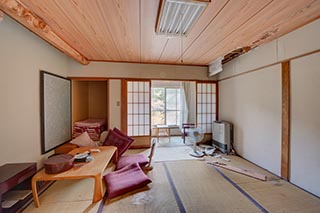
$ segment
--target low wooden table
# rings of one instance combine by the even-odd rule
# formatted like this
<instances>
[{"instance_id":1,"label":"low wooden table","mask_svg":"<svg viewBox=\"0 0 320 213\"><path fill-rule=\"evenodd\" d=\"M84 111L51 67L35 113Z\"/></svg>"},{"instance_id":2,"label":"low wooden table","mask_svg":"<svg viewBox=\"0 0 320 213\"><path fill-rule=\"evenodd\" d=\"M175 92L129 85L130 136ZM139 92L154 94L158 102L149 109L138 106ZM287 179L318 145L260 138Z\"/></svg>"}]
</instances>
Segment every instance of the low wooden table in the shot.
<instances>
[{"instance_id":1,"label":"low wooden table","mask_svg":"<svg viewBox=\"0 0 320 213\"><path fill-rule=\"evenodd\" d=\"M90 151L90 149L100 149L100 152L90 154L95 158L91 162L85 163L75 163L74 167L64 172L56 174L45 174L44 168L36 174L32 179L32 190L35 206L38 208L40 205L36 185L37 181L43 181L62 180L79 179L90 178L94 178L95 182L94 187L93 199L92 202L94 203L102 199L102 176L103 172L112 158L113 156L117 157L117 148L113 146L101 146L99 147L82 147L72 150L69 154L73 154L81 153L86 151Z\"/></svg>"},{"instance_id":2,"label":"low wooden table","mask_svg":"<svg viewBox=\"0 0 320 213\"><path fill-rule=\"evenodd\" d=\"M169 141L170 143L171 133L171 129L178 128L179 128L179 126L173 125L155 125L156 133L158 142L159 142L160 132L160 130L165 130L166 134L166 137L169 137Z\"/></svg>"}]
</instances>

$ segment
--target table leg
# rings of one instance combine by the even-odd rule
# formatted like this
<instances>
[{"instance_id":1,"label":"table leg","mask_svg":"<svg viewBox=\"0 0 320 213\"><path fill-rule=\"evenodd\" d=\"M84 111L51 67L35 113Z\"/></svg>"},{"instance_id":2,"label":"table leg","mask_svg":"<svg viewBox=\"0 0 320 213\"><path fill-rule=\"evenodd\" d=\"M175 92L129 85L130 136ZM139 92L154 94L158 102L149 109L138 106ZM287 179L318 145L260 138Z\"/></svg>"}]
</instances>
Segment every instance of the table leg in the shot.
<instances>
[{"instance_id":1,"label":"table leg","mask_svg":"<svg viewBox=\"0 0 320 213\"><path fill-rule=\"evenodd\" d=\"M39 208L40 206L38 195L37 190L37 186L36 184L37 182L38 181L33 178L32 179L32 190L34 202L36 208Z\"/></svg>"},{"instance_id":2,"label":"table leg","mask_svg":"<svg viewBox=\"0 0 320 213\"><path fill-rule=\"evenodd\" d=\"M95 176L94 177L94 182L95 180L94 187L94 191L92 203L95 203L101 200L102 198L102 179L100 174Z\"/></svg>"},{"instance_id":3,"label":"table leg","mask_svg":"<svg viewBox=\"0 0 320 213\"><path fill-rule=\"evenodd\" d=\"M171 129L169 127L168 130L169 144L171 141Z\"/></svg>"},{"instance_id":4,"label":"table leg","mask_svg":"<svg viewBox=\"0 0 320 213\"><path fill-rule=\"evenodd\" d=\"M114 164L117 164L118 160L118 149L117 149L114 154L112 158Z\"/></svg>"},{"instance_id":5,"label":"table leg","mask_svg":"<svg viewBox=\"0 0 320 213\"><path fill-rule=\"evenodd\" d=\"M157 141L159 144L159 128L156 128L157 137Z\"/></svg>"}]
</instances>

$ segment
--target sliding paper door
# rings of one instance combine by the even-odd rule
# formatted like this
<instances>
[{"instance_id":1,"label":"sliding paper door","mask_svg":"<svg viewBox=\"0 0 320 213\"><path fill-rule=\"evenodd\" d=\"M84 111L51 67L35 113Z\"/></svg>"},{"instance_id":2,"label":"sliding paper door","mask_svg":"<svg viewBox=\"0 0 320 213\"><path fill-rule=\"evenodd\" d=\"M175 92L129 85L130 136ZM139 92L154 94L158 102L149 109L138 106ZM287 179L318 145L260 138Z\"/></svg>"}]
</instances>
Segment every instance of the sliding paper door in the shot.
<instances>
[{"instance_id":1,"label":"sliding paper door","mask_svg":"<svg viewBox=\"0 0 320 213\"><path fill-rule=\"evenodd\" d=\"M216 94L217 88L216 90L217 84L215 83L207 83L197 82L197 86L196 90L197 94L196 98L197 100L197 126L201 128L206 133L211 133L212 131L212 122L216 120L217 104L217 98Z\"/></svg>"},{"instance_id":2,"label":"sliding paper door","mask_svg":"<svg viewBox=\"0 0 320 213\"><path fill-rule=\"evenodd\" d=\"M127 134L130 136L150 136L150 81L127 81Z\"/></svg>"}]
</instances>

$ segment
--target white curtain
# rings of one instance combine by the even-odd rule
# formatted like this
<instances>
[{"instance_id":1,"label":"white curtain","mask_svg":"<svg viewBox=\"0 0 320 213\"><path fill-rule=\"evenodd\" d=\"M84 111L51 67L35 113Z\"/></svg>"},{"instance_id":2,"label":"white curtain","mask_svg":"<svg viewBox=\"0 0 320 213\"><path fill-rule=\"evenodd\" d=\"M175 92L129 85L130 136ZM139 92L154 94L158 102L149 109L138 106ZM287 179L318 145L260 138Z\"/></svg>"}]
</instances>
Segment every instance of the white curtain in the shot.
<instances>
[{"instance_id":1,"label":"white curtain","mask_svg":"<svg viewBox=\"0 0 320 213\"><path fill-rule=\"evenodd\" d=\"M182 123L187 123L188 121L188 107L187 100L188 94L187 96L188 87L188 83L190 82L181 82L180 85L180 89L181 93L180 98L180 116L180 123L179 125L181 129L182 127Z\"/></svg>"}]
</instances>

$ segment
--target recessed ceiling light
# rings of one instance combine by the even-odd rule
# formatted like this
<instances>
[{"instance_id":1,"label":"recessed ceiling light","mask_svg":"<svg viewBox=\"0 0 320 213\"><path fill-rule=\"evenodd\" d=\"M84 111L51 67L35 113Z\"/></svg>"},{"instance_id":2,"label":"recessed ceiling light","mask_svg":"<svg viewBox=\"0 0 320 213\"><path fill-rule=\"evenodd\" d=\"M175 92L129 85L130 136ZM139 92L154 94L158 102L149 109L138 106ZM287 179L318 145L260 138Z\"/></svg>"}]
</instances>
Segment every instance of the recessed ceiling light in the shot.
<instances>
[{"instance_id":1,"label":"recessed ceiling light","mask_svg":"<svg viewBox=\"0 0 320 213\"><path fill-rule=\"evenodd\" d=\"M175 36L186 36L195 22L196 22L208 4L209 0L205 1L191 0L162 0L161 3L157 21L156 32L158 35Z\"/></svg>"}]
</instances>

